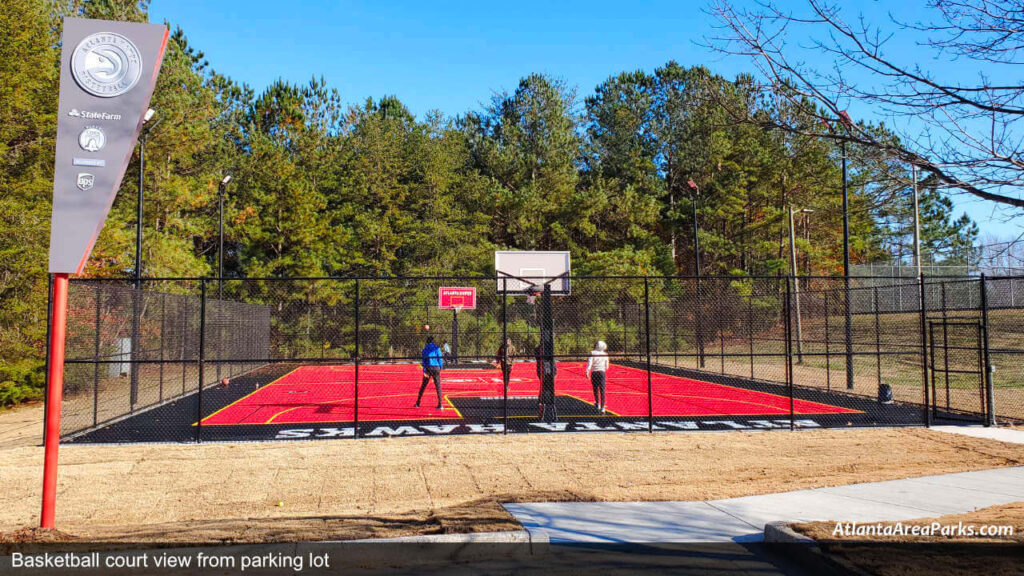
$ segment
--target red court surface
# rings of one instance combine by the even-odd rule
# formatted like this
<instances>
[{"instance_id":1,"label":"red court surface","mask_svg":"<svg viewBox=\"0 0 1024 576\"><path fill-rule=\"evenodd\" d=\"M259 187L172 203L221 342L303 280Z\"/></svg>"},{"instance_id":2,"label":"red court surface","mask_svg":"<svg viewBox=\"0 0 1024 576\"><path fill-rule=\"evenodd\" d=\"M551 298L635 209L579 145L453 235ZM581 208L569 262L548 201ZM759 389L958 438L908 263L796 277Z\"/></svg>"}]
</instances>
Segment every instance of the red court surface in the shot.
<instances>
[{"instance_id":1,"label":"red court surface","mask_svg":"<svg viewBox=\"0 0 1024 576\"><path fill-rule=\"evenodd\" d=\"M350 422L354 420L355 370L354 366L305 366L296 369L203 419L203 425L234 425ZM361 422L460 419L464 417L453 403L464 397L501 402L503 389L500 371L496 368L445 370L442 376L443 406L438 411L433 382L429 383L420 408L414 407L422 373L419 365L362 365L359 372L359 418ZM791 404L788 397L654 372L652 376L652 408L655 417L788 416ZM610 416L647 416L647 371L612 364L607 374L607 408ZM594 401L591 385L585 374L585 363L559 363L555 394L592 405ZM514 366L509 388L509 397L536 397L540 387L534 363L521 363ZM794 399L793 410L797 415L859 413L855 410L816 402Z\"/></svg>"}]
</instances>

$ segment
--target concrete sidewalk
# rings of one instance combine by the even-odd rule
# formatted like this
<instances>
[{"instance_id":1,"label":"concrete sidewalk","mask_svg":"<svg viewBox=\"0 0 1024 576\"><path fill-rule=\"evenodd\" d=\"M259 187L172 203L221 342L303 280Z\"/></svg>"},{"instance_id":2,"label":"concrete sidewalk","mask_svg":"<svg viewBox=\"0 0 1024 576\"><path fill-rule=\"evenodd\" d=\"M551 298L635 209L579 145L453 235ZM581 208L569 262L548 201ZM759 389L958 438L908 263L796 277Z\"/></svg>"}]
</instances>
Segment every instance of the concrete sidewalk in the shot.
<instances>
[{"instance_id":1,"label":"concrete sidewalk","mask_svg":"<svg viewBox=\"0 0 1024 576\"><path fill-rule=\"evenodd\" d=\"M931 426L931 430L974 437L990 439L1009 443L1024 444L1024 429L1018 429L1003 427L963 426L947 426Z\"/></svg>"},{"instance_id":2,"label":"concrete sidewalk","mask_svg":"<svg viewBox=\"0 0 1024 576\"><path fill-rule=\"evenodd\" d=\"M980 508L1024 500L1024 467L1007 468L806 490L702 502L675 502L521 503L504 505L528 531L544 531L552 543L567 542L757 542L762 540L765 524L772 522L820 521L835 520L866 522L906 520L967 512Z\"/></svg>"}]
</instances>

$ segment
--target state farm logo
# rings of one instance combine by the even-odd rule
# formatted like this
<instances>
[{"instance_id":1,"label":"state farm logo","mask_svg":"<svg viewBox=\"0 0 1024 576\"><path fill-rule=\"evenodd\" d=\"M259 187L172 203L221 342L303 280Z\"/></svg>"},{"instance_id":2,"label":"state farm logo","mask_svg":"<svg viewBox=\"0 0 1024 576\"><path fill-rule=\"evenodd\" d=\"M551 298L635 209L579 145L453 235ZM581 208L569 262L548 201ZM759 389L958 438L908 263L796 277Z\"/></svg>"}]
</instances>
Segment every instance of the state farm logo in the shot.
<instances>
[{"instance_id":1,"label":"state farm logo","mask_svg":"<svg viewBox=\"0 0 1024 576\"><path fill-rule=\"evenodd\" d=\"M71 60L72 75L81 88L92 95L105 98L120 96L133 88L141 77L142 63L141 54L137 47L127 38L119 34L107 32L101 32L89 36L82 40L74 50Z\"/></svg>"},{"instance_id":2,"label":"state farm logo","mask_svg":"<svg viewBox=\"0 0 1024 576\"><path fill-rule=\"evenodd\" d=\"M68 116L93 120L110 120L114 121L121 120L122 116L121 114L114 114L103 112L96 112L84 110L81 111L74 108L68 112Z\"/></svg>"}]
</instances>

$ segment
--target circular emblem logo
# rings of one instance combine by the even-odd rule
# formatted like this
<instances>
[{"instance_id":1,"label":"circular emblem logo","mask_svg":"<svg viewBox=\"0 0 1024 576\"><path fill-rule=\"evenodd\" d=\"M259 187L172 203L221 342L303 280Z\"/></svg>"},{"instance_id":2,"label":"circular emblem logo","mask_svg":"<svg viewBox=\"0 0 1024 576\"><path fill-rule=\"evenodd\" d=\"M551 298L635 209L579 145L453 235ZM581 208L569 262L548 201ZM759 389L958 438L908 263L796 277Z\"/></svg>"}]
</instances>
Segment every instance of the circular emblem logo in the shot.
<instances>
[{"instance_id":1,"label":"circular emblem logo","mask_svg":"<svg viewBox=\"0 0 1024 576\"><path fill-rule=\"evenodd\" d=\"M82 40L74 50L71 61L72 75L81 88L92 95L108 98L118 96L127 92L133 88L140 78L142 67L141 55L138 49L128 38L116 33L103 32L91 35Z\"/></svg>"},{"instance_id":2,"label":"circular emblem logo","mask_svg":"<svg viewBox=\"0 0 1024 576\"><path fill-rule=\"evenodd\" d=\"M79 140L80 147L84 150L90 152L96 152L102 149L105 144L105 134L98 126L88 126L80 133Z\"/></svg>"}]
</instances>

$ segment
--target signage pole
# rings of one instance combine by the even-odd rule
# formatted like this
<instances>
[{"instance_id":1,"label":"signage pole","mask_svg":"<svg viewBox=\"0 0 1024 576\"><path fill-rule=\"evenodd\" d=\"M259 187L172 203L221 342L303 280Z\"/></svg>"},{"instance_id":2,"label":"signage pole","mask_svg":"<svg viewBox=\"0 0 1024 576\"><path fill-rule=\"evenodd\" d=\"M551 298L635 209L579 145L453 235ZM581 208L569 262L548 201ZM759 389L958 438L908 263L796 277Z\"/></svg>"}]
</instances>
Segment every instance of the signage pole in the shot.
<instances>
[{"instance_id":1,"label":"signage pole","mask_svg":"<svg viewBox=\"0 0 1024 576\"><path fill-rule=\"evenodd\" d=\"M58 273L54 275L52 324L50 329L48 387L45 421L45 447L41 523L41 528L54 529L57 484L57 469L60 432L61 409L64 379L65 338L67 313L69 275L65 273Z\"/></svg>"}]
</instances>

